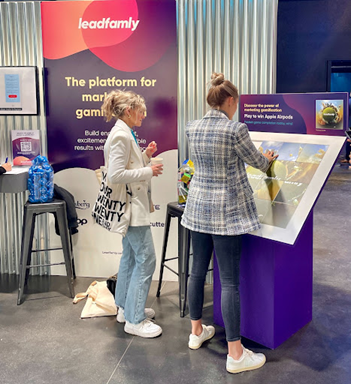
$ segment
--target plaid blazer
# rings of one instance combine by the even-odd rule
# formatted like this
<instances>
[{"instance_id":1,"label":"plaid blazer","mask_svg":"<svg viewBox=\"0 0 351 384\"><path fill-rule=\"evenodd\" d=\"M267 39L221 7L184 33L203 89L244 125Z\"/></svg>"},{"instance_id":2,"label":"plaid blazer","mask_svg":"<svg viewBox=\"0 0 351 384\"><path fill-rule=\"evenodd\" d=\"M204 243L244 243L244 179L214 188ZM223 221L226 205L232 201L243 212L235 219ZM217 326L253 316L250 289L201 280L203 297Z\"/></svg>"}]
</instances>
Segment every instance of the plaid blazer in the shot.
<instances>
[{"instance_id":1,"label":"plaid blazer","mask_svg":"<svg viewBox=\"0 0 351 384\"><path fill-rule=\"evenodd\" d=\"M259 229L260 225L253 196L253 191L247 177L245 163L266 172L269 166L269 161L257 150L250 137L247 125L239 122L230 121L224 112L211 109L202 119L188 122L186 132L189 142L191 157L195 167L195 173L191 183L185 208L181 223L185 227L193 231L219 235L237 235L247 233Z\"/></svg>"}]
</instances>

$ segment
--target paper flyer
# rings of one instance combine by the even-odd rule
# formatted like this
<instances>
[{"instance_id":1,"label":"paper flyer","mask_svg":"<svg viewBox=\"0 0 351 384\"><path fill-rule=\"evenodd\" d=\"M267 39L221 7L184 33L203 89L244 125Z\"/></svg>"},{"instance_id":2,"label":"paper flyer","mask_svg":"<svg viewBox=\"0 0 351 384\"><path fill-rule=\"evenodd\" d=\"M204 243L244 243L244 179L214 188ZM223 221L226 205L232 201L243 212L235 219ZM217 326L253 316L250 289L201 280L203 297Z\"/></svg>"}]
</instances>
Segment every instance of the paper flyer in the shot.
<instances>
[{"instance_id":1,"label":"paper flyer","mask_svg":"<svg viewBox=\"0 0 351 384\"><path fill-rule=\"evenodd\" d=\"M32 160L40 154L40 130L12 130L11 133L12 138L13 158L13 166L31 165Z\"/></svg>"}]
</instances>

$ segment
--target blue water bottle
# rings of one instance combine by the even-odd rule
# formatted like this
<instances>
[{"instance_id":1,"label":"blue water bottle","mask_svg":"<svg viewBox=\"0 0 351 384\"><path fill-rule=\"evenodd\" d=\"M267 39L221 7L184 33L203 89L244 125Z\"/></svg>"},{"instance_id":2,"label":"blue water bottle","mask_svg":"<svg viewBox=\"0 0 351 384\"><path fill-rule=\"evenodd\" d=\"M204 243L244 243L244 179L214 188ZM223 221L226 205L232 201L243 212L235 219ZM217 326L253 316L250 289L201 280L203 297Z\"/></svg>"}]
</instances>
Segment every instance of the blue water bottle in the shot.
<instances>
[{"instance_id":1,"label":"blue water bottle","mask_svg":"<svg viewBox=\"0 0 351 384\"><path fill-rule=\"evenodd\" d=\"M28 184L27 184L29 192L29 201L32 203L43 203L52 201L53 198L54 188L53 178L54 174L53 169L49 163L46 157L42 156L38 156L32 161L32 165L29 170Z\"/></svg>"}]
</instances>

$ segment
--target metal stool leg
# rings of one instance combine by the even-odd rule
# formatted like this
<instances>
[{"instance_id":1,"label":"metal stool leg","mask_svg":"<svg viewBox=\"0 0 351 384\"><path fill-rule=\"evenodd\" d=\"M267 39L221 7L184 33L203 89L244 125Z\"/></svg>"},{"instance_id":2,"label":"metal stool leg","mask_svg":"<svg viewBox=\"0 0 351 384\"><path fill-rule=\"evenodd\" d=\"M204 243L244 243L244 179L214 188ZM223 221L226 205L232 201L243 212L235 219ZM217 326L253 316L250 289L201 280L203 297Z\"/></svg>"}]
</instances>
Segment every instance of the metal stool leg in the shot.
<instances>
[{"instance_id":1,"label":"metal stool leg","mask_svg":"<svg viewBox=\"0 0 351 384\"><path fill-rule=\"evenodd\" d=\"M33 239L35 224L35 215L25 207L24 210L24 216L22 232L22 240L21 251L20 266L19 283L18 294L17 305L21 305L23 294L27 273L27 265L30 258L32 247Z\"/></svg>"},{"instance_id":2,"label":"metal stool leg","mask_svg":"<svg viewBox=\"0 0 351 384\"><path fill-rule=\"evenodd\" d=\"M179 296L180 316L183 317L185 316L186 305L187 293L187 286L188 278L189 262L190 240L190 232L180 224L180 217L178 220L178 233L179 239L178 260L179 282Z\"/></svg>"},{"instance_id":3,"label":"metal stool leg","mask_svg":"<svg viewBox=\"0 0 351 384\"><path fill-rule=\"evenodd\" d=\"M167 205L167 212L165 224L165 228L161 261L160 274L157 295L159 298L162 282L164 266L169 269L178 276L179 290L179 296L180 316L184 318L186 307L188 274L189 268L190 238L190 231L181 225L181 217L184 211L184 207L178 204L178 202L174 202ZM176 257L167 259L166 254L169 232L171 218L178 218L178 256ZM166 262L174 259L178 259L178 272L166 265Z\"/></svg>"},{"instance_id":4,"label":"metal stool leg","mask_svg":"<svg viewBox=\"0 0 351 384\"><path fill-rule=\"evenodd\" d=\"M72 299L75 295L74 290L73 280L72 261L71 250L71 246L68 231L68 227L67 218L65 212L65 206L62 206L62 210L61 208L57 210L57 216L59 229L62 245L63 252L65 261L67 276L70 292Z\"/></svg>"},{"instance_id":5,"label":"metal stool leg","mask_svg":"<svg viewBox=\"0 0 351 384\"><path fill-rule=\"evenodd\" d=\"M161 289L163 276L165 257L166 259L166 254L168 241L169 231L170 226L171 216L167 210L166 217L164 234L162 251L161 260L160 271L158 287L156 297L159 297Z\"/></svg>"},{"instance_id":6,"label":"metal stool leg","mask_svg":"<svg viewBox=\"0 0 351 384\"><path fill-rule=\"evenodd\" d=\"M28 210L27 214L32 215L31 227L29 244L30 244L28 256L26 264L26 269L24 285L25 287L27 286L30 273L30 268L32 257L32 250L34 234L35 229L36 217L37 215L29 210Z\"/></svg>"},{"instance_id":7,"label":"metal stool leg","mask_svg":"<svg viewBox=\"0 0 351 384\"><path fill-rule=\"evenodd\" d=\"M71 254L72 264L73 278L76 279L76 275L74 259L73 249L73 245L71 233L69 233L70 246Z\"/></svg>"}]
</instances>

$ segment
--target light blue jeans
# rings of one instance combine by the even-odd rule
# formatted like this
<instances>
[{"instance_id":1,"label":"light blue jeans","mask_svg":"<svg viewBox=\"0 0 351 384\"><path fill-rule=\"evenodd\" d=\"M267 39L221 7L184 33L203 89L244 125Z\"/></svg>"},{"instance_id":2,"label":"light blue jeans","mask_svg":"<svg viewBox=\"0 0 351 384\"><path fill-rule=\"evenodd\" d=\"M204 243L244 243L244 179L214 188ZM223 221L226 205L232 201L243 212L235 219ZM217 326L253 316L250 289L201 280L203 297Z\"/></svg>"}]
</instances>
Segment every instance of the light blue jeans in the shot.
<instances>
[{"instance_id":1,"label":"light blue jeans","mask_svg":"<svg viewBox=\"0 0 351 384\"><path fill-rule=\"evenodd\" d=\"M118 273L115 295L115 301L117 306L124 309L125 320L133 324L138 324L145 319L145 306L156 264L156 258L150 226L140 226L136 227L129 227L125 237L122 239L123 250Z\"/></svg>"}]
</instances>

